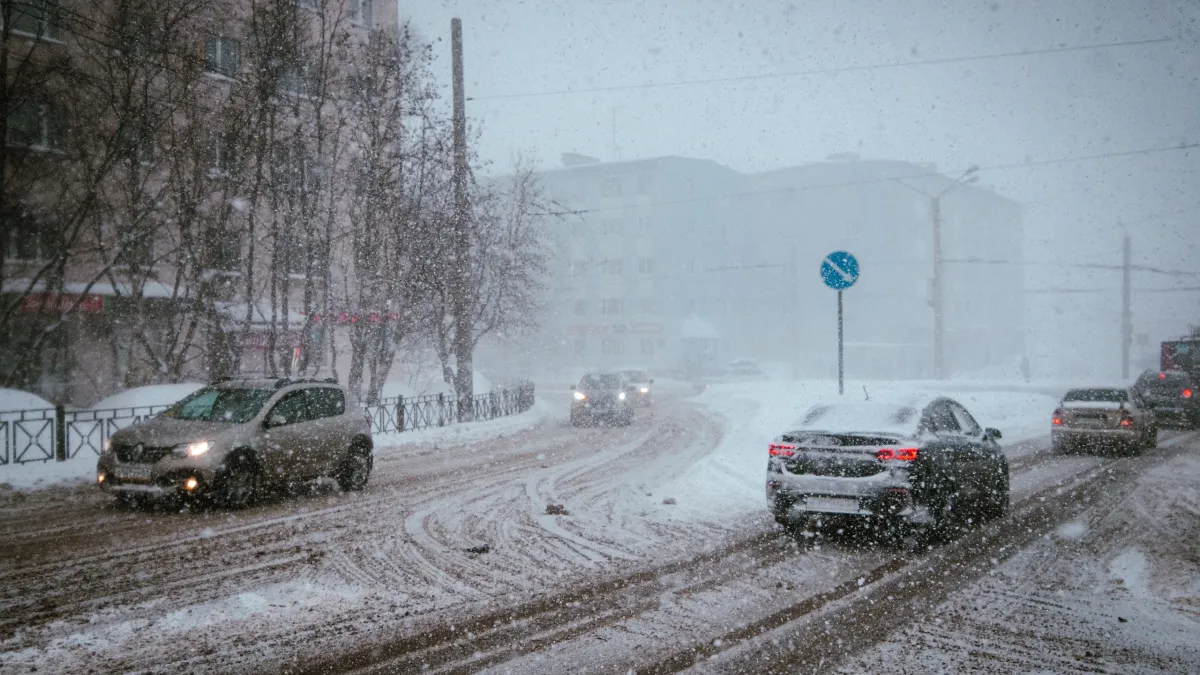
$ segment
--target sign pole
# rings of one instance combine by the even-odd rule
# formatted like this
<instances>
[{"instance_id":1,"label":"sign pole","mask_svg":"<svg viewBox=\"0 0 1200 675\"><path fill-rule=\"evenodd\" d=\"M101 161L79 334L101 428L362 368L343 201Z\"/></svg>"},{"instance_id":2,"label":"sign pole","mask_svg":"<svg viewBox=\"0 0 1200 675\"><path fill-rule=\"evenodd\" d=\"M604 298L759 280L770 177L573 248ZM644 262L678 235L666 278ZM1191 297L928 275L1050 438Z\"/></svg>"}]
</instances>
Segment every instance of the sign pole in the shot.
<instances>
[{"instance_id":1,"label":"sign pole","mask_svg":"<svg viewBox=\"0 0 1200 675\"><path fill-rule=\"evenodd\" d=\"M843 315L843 291L837 290L837 306L838 316L837 320L838 344L838 373L839 395L844 395L844 346Z\"/></svg>"},{"instance_id":2,"label":"sign pole","mask_svg":"<svg viewBox=\"0 0 1200 675\"><path fill-rule=\"evenodd\" d=\"M851 254L845 251L835 251L824 258L820 268L820 273L825 285L831 289L837 291L838 389L840 395L844 395L844 316L843 291L854 285L861 273L857 259Z\"/></svg>"}]
</instances>

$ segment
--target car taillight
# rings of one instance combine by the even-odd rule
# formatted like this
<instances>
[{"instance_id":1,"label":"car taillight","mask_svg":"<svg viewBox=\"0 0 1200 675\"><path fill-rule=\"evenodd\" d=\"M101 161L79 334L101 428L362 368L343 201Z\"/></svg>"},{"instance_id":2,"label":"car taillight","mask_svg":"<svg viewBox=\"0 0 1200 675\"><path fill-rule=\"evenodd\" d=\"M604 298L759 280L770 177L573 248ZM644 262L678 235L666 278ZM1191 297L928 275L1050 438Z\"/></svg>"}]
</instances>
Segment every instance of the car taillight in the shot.
<instances>
[{"instance_id":1,"label":"car taillight","mask_svg":"<svg viewBox=\"0 0 1200 675\"><path fill-rule=\"evenodd\" d=\"M1063 423L1062 418L1063 413L1060 408L1053 413L1052 422L1053 425L1060 425Z\"/></svg>"},{"instance_id":2,"label":"car taillight","mask_svg":"<svg viewBox=\"0 0 1200 675\"><path fill-rule=\"evenodd\" d=\"M888 460L913 461L917 459L919 448L880 448L876 453L877 459L881 461Z\"/></svg>"},{"instance_id":3,"label":"car taillight","mask_svg":"<svg viewBox=\"0 0 1200 675\"><path fill-rule=\"evenodd\" d=\"M793 456L797 446L785 444L770 443L769 448L769 454L772 456L778 456L789 457Z\"/></svg>"},{"instance_id":4,"label":"car taillight","mask_svg":"<svg viewBox=\"0 0 1200 675\"><path fill-rule=\"evenodd\" d=\"M1131 416L1125 415L1120 420L1119 425L1122 427L1130 427L1134 425L1134 420Z\"/></svg>"},{"instance_id":5,"label":"car taillight","mask_svg":"<svg viewBox=\"0 0 1200 675\"><path fill-rule=\"evenodd\" d=\"M1182 398L1189 399L1191 398L1193 394L1192 389L1188 388L1185 388L1182 393Z\"/></svg>"}]
</instances>

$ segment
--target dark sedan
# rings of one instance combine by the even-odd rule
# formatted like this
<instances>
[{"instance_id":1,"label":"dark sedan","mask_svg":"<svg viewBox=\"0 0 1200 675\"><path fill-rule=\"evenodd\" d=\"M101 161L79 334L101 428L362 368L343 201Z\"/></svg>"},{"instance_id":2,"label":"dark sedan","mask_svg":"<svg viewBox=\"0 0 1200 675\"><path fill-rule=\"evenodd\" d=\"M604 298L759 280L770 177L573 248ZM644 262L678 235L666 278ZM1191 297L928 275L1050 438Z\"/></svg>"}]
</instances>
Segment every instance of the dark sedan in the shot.
<instances>
[{"instance_id":1,"label":"dark sedan","mask_svg":"<svg viewBox=\"0 0 1200 675\"><path fill-rule=\"evenodd\" d=\"M808 522L847 518L861 520L891 535L936 534L946 536L973 521L1004 515L1009 502L1009 465L997 442L1001 435L997 429L983 429L961 404L944 397L900 403L866 402L818 405L769 445L766 491L767 503L777 521L790 529L803 528Z\"/></svg>"},{"instance_id":2,"label":"dark sedan","mask_svg":"<svg viewBox=\"0 0 1200 675\"><path fill-rule=\"evenodd\" d=\"M1134 388L1144 401L1147 408L1152 411L1159 426L1175 426L1194 429L1200 428L1200 392L1195 378L1185 371L1147 371L1138 378Z\"/></svg>"}]
</instances>

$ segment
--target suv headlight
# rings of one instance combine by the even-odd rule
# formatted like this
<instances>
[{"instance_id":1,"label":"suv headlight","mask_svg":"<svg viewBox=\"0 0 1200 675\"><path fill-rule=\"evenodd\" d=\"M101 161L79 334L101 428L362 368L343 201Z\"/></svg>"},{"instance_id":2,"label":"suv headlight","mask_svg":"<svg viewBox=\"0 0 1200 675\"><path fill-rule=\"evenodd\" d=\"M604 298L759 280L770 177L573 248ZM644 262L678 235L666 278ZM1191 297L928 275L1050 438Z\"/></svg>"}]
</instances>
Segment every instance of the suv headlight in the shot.
<instances>
[{"instance_id":1,"label":"suv headlight","mask_svg":"<svg viewBox=\"0 0 1200 675\"><path fill-rule=\"evenodd\" d=\"M178 457L194 457L202 455L208 452L211 448L213 444L208 441L200 441L196 442L177 445L173 449L173 454Z\"/></svg>"},{"instance_id":2,"label":"suv headlight","mask_svg":"<svg viewBox=\"0 0 1200 675\"><path fill-rule=\"evenodd\" d=\"M577 391L575 393L574 391L574 396L575 400L580 401L586 400L586 396L583 392Z\"/></svg>"},{"instance_id":3,"label":"suv headlight","mask_svg":"<svg viewBox=\"0 0 1200 675\"><path fill-rule=\"evenodd\" d=\"M640 389L640 393L645 394L649 393L649 388L647 387L641 387Z\"/></svg>"},{"instance_id":4,"label":"suv headlight","mask_svg":"<svg viewBox=\"0 0 1200 675\"><path fill-rule=\"evenodd\" d=\"M626 398L626 393L624 392L620 392L618 396L619 401L620 400L625 400Z\"/></svg>"}]
</instances>

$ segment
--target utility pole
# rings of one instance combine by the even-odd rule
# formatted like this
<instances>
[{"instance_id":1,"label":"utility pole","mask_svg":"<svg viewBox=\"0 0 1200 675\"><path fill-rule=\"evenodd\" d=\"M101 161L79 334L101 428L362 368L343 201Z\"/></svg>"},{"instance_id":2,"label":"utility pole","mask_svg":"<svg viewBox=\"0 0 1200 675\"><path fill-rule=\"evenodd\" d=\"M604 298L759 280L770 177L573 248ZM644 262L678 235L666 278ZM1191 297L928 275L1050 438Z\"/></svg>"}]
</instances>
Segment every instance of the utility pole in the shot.
<instances>
[{"instance_id":1,"label":"utility pole","mask_svg":"<svg viewBox=\"0 0 1200 675\"><path fill-rule=\"evenodd\" d=\"M945 379L944 346L944 326L943 263L941 235L941 228L942 222L940 196L934 196L932 201L933 241L932 249L933 259L933 269L932 298L934 325L933 333L934 373L935 379L940 380Z\"/></svg>"},{"instance_id":2,"label":"utility pole","mask_svg":"<svg viewBox=\"0 0 1200 675\"><path fill-rule=\"evenodd\" d=\"M787 283L790 289L789 298L791 306L791 342L790 349L793 368L793 380L799 379L799 334L800 296L798 288L799 282L797 272L797 266L798 254L796 242L793 238L790 243L790 260L787 269Z\"/></svg>"},{"instance_id":3,"label":"utility pole","mask_svg":"<svg viewBox=\"0 0 1200 675\"><path fill-rule=\"evenodd\" d=\"M1123 241L1122 290L1122 308L1121 319L1122 379L1127 380L1130 376L1130 354L1132 338L1131 284L1131 238L1126 231Z\"/></svg>"},{"instance_id":4,"label":"utility pole","mask_svg":"<svg viewBox=\"0 0 1200 675\"><path fill-rule=\"evenodd\" d=\"M455 328L453 349L456 361L455 390L459 398L459 417L466 410L474 409L469 400L473 393L473 356L471 306L469 294L471 231L467 190L468 169L467 162L465 101L463 77L462 28L461 18L452 18L451 25L453 88L453 198L454 202L453 239L454 256L450 272L452 307Z\"/></svg>"}]
</instances>

